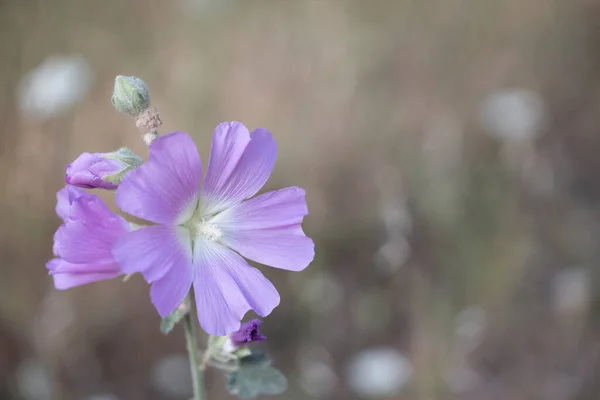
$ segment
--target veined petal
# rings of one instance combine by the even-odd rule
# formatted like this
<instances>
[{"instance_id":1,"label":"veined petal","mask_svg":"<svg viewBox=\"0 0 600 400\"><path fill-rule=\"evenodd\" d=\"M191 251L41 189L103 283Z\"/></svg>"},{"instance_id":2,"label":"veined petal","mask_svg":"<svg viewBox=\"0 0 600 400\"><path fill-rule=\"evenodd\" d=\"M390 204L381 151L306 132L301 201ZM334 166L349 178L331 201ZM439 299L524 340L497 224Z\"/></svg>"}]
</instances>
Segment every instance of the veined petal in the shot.
<instances>
[{"instance_id":1,"label":"veined petal","mask_svg":"<svg viewBox=\"0 0 600 400\"><path fill-rule=\"evenodd\" d=\"M102 268L97 268L93 266L85 264L70 264L59 258L55 258L47 263L46 266L53 277L55 287L60 290L63 290L82 285L103 280L112 279L122 274L119 267L115 264L103 266Z\"/></svg>"},{"instance_id":2,"label":"veined petal","mask_svg":"<svg viewBox=\"0 0 600 400\"><path fill-rule=\"evenodd\" d=\"M240 159L250 140L250 134L247 128L239 122L234 122L220 123L214 131L209 159L205 178L203 184L203 191L208 194L219 193L227 182L230 176Z\"/></svg>"},{"instance_id":3,"label":"veined petal","mask_svg":"<svg viewBox=\"0 0 600 400\"><path fill-rule=\"evenodd\" d=\"M213 218L210 222L217 225L223 234L220 241L224 244L247 258L266 265L287 270L299 271L307 267L314 257L314 242L304 234L301 225L304 216L308 214L305 198L305 190L295 187L290 187L280 190L266 193L244 202L224 211Z\"/></svg>"},{"instance_id":4,"label":"veined petal","mask_svg":"<svg viewBox=\"0 0 600 400\"><path fill-rule=\"evenodd\" d=\"M54 256L60 256L60 244L64 237L64 232L65 226L64 224L60 226L59 227L55 233L53 239L53 252Z\"/></svg>"},{"instance_id":5,"label":"veined petal","mask_svg":"<svg viewBox=\"0 0 600 400\"><path fill-rule=\"evenodd\" d=\"M184 222L196 208L202 173L201 161L193 140L184 132L175 132L163 136L154 141L149 147L150 155L149 160L136 169L128 173L116 192L116 203L123 211L143 219L157 223L174 225Z\"/></svg>"},{"instance_id":6,"label":"veined petal","mask_svg":"<svg viewBox=\"0 0 600 400\"><path fill-rule=\"evenodd\" d=\"M241 320L247 311L253 310L259 315L265 318L279 304L280 298L273 284L256 269L247 264L238 254L212 241L196 239L194 249L194 288L199 320L203 329L211 335L224 336L239 329Z\"/></svg>"},{"instance_id":7,"label":"veined petal","mask_svg":"<svg viewBox=\"0 0 600 400\"><path fill-rule=\"evenodd\" d=\"M65 222L69 221L69 216L72 203L79 198L83 196L94 196L89 194L83 190L73 186L68 185L63 188L57 192L56 197L57 198L56 211L57 215Z\"/></svg>"},{"instance_id":8,"label":"veined petal","mask_svg":"<svg viewBox=\"0 0 600 400\"><path fill-rule=\"evenodd\" d=\"M115 276L122 274L120 267L115 262L95 263L86 263L78 264L70 263L59 258L55 258L46 264L50 275L69 273L74 274L81 274L88 273L92 274L101 273L107 273L112 274Z\"/></svg>"},{"instance_id":9,"label":"veined petal","mask_svg":"<svg viewBox=\"0 0 600 400\"><path fill-rule=\"evenodd\" d=\"M187 228L158 225L156 226L142 227L123 236L117 241L112 250L114 258L126 274L141 272L145 279L151 283L160 279L173 268L180 268L191 263L192 255L191 241Z\"/></svg>"},{"instance_id":10,"label":"veined petal","mask_svg":"<svg viewBox=\"0 0 600 400\"><path fill-rule=\"evenodd\" d=\"M67 221L69 212L70 205L69 198L67 190L68 190L66 186L57 192L56 196L57 202L55 210L58 216L65 222Z\"/></svg>"},{"instance_id":11,"label":"veined petal","mask_svg":"<svg viewBox=\"0 0 600 400\"><path fill-rule=\"evenodd\" d=\"M92 218L88 220L83 219L69 222L58 229L55 238L54 252L70 263L107 263L113 261L111 251L114 244L118 239L127 234L130 230L126 221L116 214L106 215L106 220L102 221L96 221Z\"/></svg>"},{"instance_id":12,"label":"veined petal","mask_svg":"<svg viewBox=\"0 0 600 400\"><path fill-rule=\"evenodd\" d=\"M108 273L59 273L52 275L56 289L60 290L64 290L94 282L105 280L112 279L120 274Z\"/></svg>"},{"instance_id":13,"label":"veined petal","mask_svg":"<svg viewBox=\"0 0 600 400\"><path fill-rule=\"evenodd\" d=\"M184 264L173 266L163 277L152 284L150 294L152 302L161 317L165 317L172 313L183 301L185 297L188 293L191 287L193 278L193 271L191 263Z\"/></svg>"},{"instance_id":14,"label":"veined petal","mask_svg":"<svg viewBox=\"0 0 600 400\"><path fill-rule=\"evenodd\" d=\"M118 227L127 225L127 222L120 216L112 212L103 200L94 194L85 193L77 198L72 202L69 212L69 221L81 222L89 226L93 226L95 228L100 226L108 228L113 227Z\"/></svg>"},{"instance_id":15,"label":"veined petal","mask_svg":"<svg viewBox=\"0 0 600 400\"><path fill-rule=\"evenodd\" d=\"M202 190L201 203L203 216L207 216L221 211L255 195L266 182L270 175L276 159L277 145L271 134L267 130L260 128L253 131L248 141L247 129L239 123L231 123L229 129L218 129L215 133L206 177Z\"/></svg>"}]
</instances>

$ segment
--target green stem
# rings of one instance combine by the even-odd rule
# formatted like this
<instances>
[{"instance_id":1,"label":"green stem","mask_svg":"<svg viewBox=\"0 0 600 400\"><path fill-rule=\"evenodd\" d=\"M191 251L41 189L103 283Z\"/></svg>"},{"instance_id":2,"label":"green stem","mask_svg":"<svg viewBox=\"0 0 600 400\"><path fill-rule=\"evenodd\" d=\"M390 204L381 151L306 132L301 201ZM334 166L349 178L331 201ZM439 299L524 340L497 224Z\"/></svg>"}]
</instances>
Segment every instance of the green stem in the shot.
<instances>
[{"instance_id":1,"label":"green stem","mask_svg":"<svg viewBox=\"0 0 600 400\"><path fill-rule=\"evenodd\" d=\"M200 368L199 353L197 344L195 324L195 309L192 305L189 311L184 318L184 328L186 339L188 353L190 362L190 366L193 384L194 400L205 400L203 382L203 370ZM192 300L188 297L187 301L191 304L193 304Z\"/></svg>"}]
</instances>

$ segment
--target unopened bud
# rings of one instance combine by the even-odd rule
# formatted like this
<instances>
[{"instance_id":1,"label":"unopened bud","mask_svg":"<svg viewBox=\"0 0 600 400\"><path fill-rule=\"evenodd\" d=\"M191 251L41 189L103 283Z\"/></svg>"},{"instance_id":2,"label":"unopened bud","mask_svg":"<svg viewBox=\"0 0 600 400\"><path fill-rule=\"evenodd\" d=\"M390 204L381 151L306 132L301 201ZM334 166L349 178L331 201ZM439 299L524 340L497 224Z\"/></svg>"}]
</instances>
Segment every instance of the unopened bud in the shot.
<instances>
[{"instance_id":1,"label":"unopened bud","mask_svg":"<svg viewBox=\"0 0 600 400\"><path fill-rule=\"evenodd\" d=\"M239 330L230 334L230 338L233 345L237 348L246 346L253 342L263 342L267 338L260 333L260 329L262 321L255 319L248 322L242 324Z\"/></svg>"},{"instance_id":2,"label":"unopened bud","mask_svg":"<svg viewBox=\"0 0 600 400\"><path fill-rule=\"evenodd\" d=\"M113 105L117 111L133 116L137 116L150 107L150 96L148 88L145 82L139 78L133 76L130 77L118 75L115 79L113 95L111 100Z\"/></svg>"},{"instance_id":3,"label":"unopened bud","mask_svg":"<svg viewBox=\"0 0 600 400\"><path fill-rule=\"evenodd\" d=\"M142 164L143 160L138 156L126 148L122 148L117 151L108 153L83 153L72 163L67 166L65 179L68 184L84 188L93 188L116 189L126 174L130 171L138 167Z\"/></svg>"}]
</instances>

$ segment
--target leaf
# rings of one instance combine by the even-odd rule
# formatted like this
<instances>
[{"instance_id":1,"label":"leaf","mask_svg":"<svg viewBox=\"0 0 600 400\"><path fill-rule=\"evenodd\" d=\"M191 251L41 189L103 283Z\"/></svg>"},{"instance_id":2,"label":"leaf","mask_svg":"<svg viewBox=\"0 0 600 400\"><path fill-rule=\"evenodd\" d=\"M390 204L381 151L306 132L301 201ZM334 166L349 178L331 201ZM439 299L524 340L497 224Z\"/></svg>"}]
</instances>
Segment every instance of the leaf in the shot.
<instances>
[{"instance_id":1,"label":"leaf","mask_svg":"<svg viewBox=\"0 0 600 400\"><path fill-rule=\"evenodd\" d=\"M230 393L241 398L249 399L257 397L259 395L277 395L283 393L287 387L287 379L280 371L268 365L242 364L239 370L228 374L227 389Z\"/></svg>"},{"instance_id":2,"label":"leaf","mask_svg":"<svg viewBox=\"0 0 600 400\"><path fill-rule=\"evenodd\" d=\"M160 329L162 333L166 335L172 331L175 326L189 311L189 307L185 302L174 310L175 311L168 316L162 319L160 325Z\"/></svg>"},{"instance_id":3,"label":"leaf","mask_svg":"<svg viewBox=\"0 0 600 400\"><path fill-rule=\"evenodd\" d=\"M269 355L265 352L261 350L252 349L250 354L240 358L240 365L244 366L248 366L265 367L271 365L271 360Z\"/></svg>"}]
</instances>

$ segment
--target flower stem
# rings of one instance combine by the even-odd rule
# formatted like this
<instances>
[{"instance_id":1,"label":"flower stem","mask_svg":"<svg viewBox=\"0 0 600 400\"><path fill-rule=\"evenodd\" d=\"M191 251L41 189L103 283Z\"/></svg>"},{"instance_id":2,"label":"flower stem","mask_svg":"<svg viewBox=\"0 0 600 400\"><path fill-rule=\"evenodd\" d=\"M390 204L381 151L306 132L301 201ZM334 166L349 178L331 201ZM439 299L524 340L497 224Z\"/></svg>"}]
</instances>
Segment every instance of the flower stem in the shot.
<instances>
[{"instance_id":1,"label":"flower stem","mask_svg":"<svg viewBox=\"0 0 600 400\"><path fill-rule=\"evenodd\" d=\"M193 385L194 400L206 400L204 396L203 374L203 370L200 368L199 355L196 336L195 321L194 317L195 313L194 307L191 307L189 312L185 316L183 321L189 359ZM193 304L190 298L186 300Z\"/></svg>"}]
</instances>

